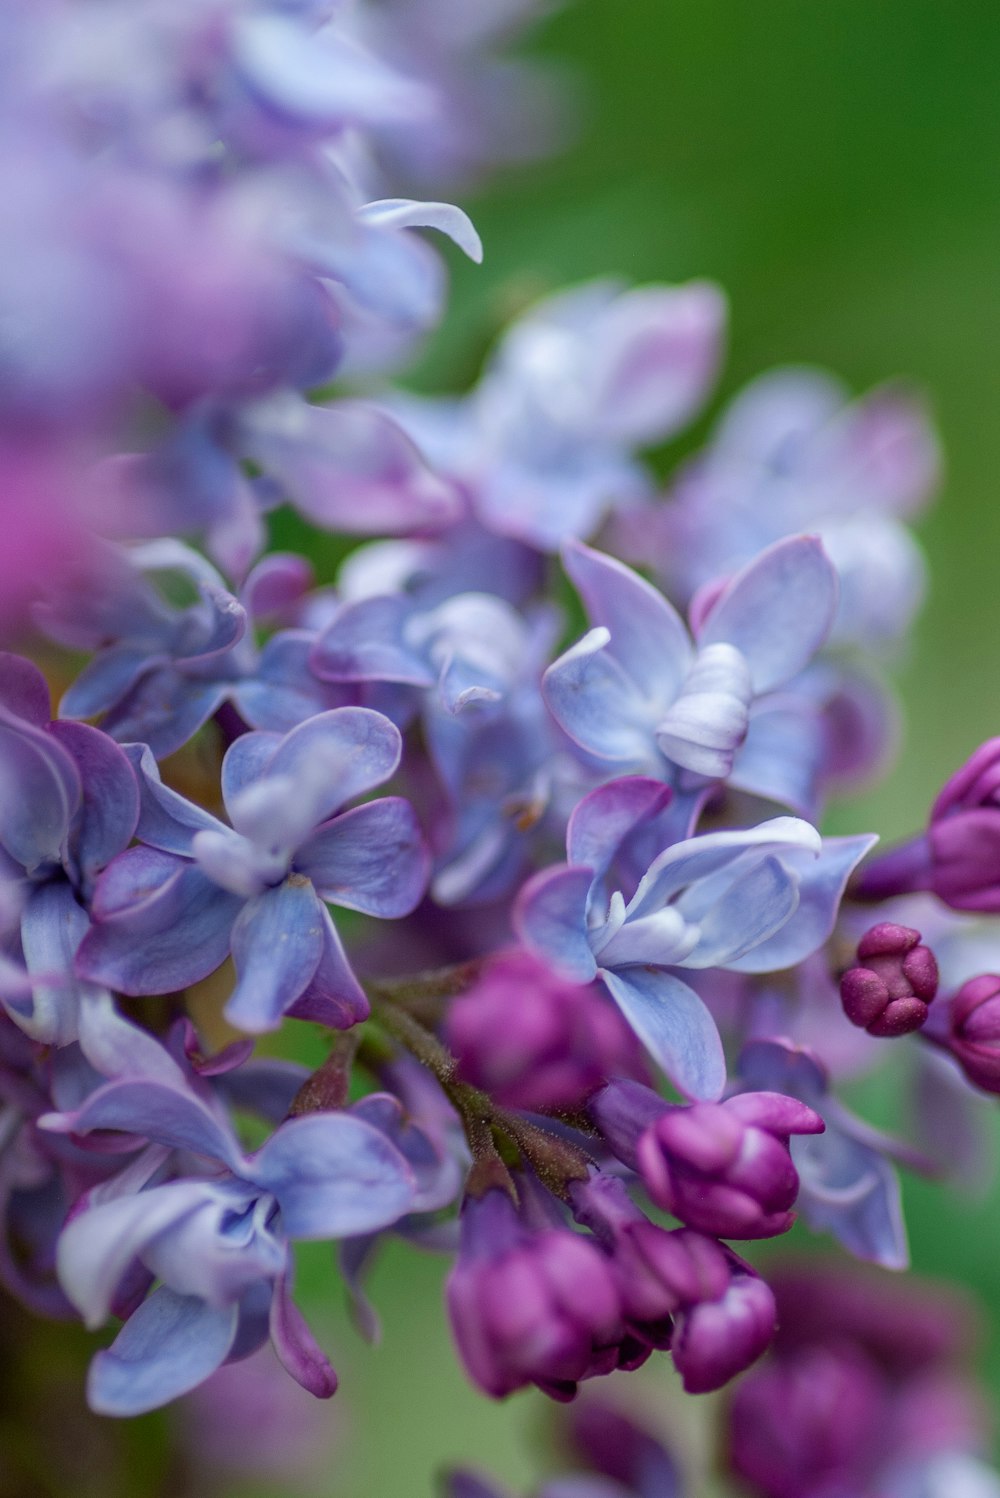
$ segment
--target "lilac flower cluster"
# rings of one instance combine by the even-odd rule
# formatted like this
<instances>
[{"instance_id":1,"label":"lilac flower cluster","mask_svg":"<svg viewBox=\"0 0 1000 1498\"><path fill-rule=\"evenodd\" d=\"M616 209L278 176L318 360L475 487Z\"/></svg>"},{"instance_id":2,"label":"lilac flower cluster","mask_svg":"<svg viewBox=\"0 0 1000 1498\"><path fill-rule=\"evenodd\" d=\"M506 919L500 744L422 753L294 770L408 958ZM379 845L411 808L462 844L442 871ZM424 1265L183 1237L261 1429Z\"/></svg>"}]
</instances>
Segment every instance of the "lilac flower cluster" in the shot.
<instances>
[{"instance_id":1,"label":"lilac flower cluster","mask_svg":"<svg viewBox=\"0 0 1000 1498\"><path fill-rule=\"evenodd\" d=\"M478 259L479 237L459 207L392 196L395 170L425 182L469 169L492 151L499 82L511 75L486 44L532 11L522 0L497 0L476 23L450 0L344 5L320 0L142 0L128 9L50 0L5 10L0 130L10 183L0 434L7 481L10 650L0 656L0 1283L39 1314L120 1326L91 1362L88 1401L101 1414L128 1416L168 1403L269 1343L293 1379L324 1398L338 1379L293 1298L296 1241L333 1241L362 1328L375 1330L364 1274L388 1233L453 1255L445 1297L459 1355L475 1385L496 1398L530 1385L566 1402L583 1382L667 1352L687 1392L716 1390L760 1358L776 1332L776 1292L733 1246L787 1233L798 1214L857 1257L901 1269L908 1260L896 1168L934 1169L922 1138L891 1140L845 1110L834 1085L888 1039L919 1029L943 1135L961 1127L973 1089L1000 1091L1000 979L941 957L942 1001L934 951L893 905L869 931L871 901L927 890L956 909L997 912L996 743L984 747L938 798L927 835L858 869L876 839L816 830L830 797L885 766L895 718L882 670L918 606L923 563L905 521L934 486L937 443L919 401L893 389L851 406L825 376L782 371L740 395L705 450L661 490L645 454L703 410L720 364L726 305L715 287L590 285L548 297L513 324L466 396L417 399L384 379L442 309L443 266L417 229L437 229ZM680 1492L672 1463L637 1436L648 1461L592 1459L608 1493ZM345 542L338 574L316 580L310 557L279 549L285 504L303 530ZM296 1020L320 1027L329 1056L313 1073L294 1060ZM456 1495L488 1490L458 1475Z\"/></svg>"}]
</instances>

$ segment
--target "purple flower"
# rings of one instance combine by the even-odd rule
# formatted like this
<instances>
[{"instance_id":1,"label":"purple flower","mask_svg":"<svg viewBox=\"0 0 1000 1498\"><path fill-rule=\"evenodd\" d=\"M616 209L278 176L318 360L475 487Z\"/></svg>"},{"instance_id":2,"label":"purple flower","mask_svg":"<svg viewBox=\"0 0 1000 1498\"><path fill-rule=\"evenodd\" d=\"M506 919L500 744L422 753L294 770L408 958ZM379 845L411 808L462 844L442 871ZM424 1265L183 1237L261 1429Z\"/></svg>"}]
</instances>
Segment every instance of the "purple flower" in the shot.
<instances>
[{"instance_id":1,"label":"purple flower","mask_svg":"<svg viewBox=\"0 0 1000 1498\"><path fill-rule=\"evenodd\" d=\"M677 976L678 970L717 968L758 973L796 965L829 936L847 875L869 845L868 838L822 840L811 826L794 818L778 818L749 829L700 835L669 847L652 862L629 900L607 879L621 845L646 818L662 808L658 783L635 778L613 782L584 798L571 817L567 835L568 864L543 871L524 886L515 908L515 923L525 945L568 979L584 984L600 976L641 1041L682 1092L699 1099L718 1098L725 1084L725 1062L716 1025L698 994Z\"/></svg>"},{"instance_id":2,"label":"purple flower","mask_svg":"<svg viewBox=\"0 0 1000 1498\"><path fill-rule=\"evenodd\" d=\"M89 1403L101 1414L128 1415L159 1406L198 1385L231 1355L244 1356L270 1336L285 1367L312 1393L328 1398L337 1380L290 1299L290 1239L323 1240L367 1232L388 1225L411 1208L417 1185L404 1157L379 1129L348 1113L317 1113L285 1122L252 1156L242 1153L223 1110L212 1098L198 1098L179 1074L162 1071L158 1076L126 1076L100 1086L72 1111L48 1114L45 1126L77 1137L111 1129L156 1146L79 1204L59 1239L59 1276L66 1293L91 1327L102 1324L113 1309L129 1314L113 1346L95 1357L88 1382ZM159 1169L170 1150L195 1159L207 1173L159 1183ZM155 1279L158 1288L140 1298Z\"/></svg>"},{"instance_id":3,"label":"purple flower","mask_svg":"<svg viewBox=\"0 0 1000 1498\"><path fill-rule=\"evenodd\" d=\"M658 442L678 431L699 409L715 377L724 311L723 299L712 285L697 282L678 288L653 286L624 291L612 283L597 282L563 293L532 310L508 331L476 390L462 401L396 400L393 410L434 463L462 483L480 520L489 528L553 551L568 537L592 535L612 503L648 492L652 482L631 456L633 448Z\"/></svg>"},{"instance_id":4,"label":"purple flower","mask_svg":"<svg viewBox=\"0 0 1000 1498\"><path fill-rule=\"evenodd\" d=\"M796 1099L771 1092L742 1093L723 1102L676 1106L663 1103L658 1096L634 1083L612 1082L589 1103L591 1114L601 1128L607 1115L609 1143L631 1168L638 1170L652 1201L690 1227L722 1238L761 1238L783 1233L791 1227L799 1180L789 1154L790 1135L823 1133L825 1125L819 1115Z\"/></svg>"},{"instance_id":5,"label":"purple flower","mask_svg":"<svg viewBox=\"0 0 1000 1498\"><path fill-rule=\"evenodd\" d=\"M851 404L846 391L825 372L803 369L779 369L762 375L738 395L726 411L708 448L682 469L670 492L670 504L639 509L623 518L621 540L627 553L647 562L654 556L673 591L689 599L699 587L746 564L753 556L782 537L807 530L819 533L840 578L841 599L833 636L838 643L853 642L867 650L905 634L922 600L926 568L919 548L901 521L923 507L941 475L937 438L921 400L906 390L888 385Z\"/></svg>"},{"instance_id":6,"label":"purple flower","mask_svg":"<svg viewBox=\"0 0 1000 1498\"><path fill-rule=\"evenodd\" d=\"M530 954L514 950L491 959L472 987L449 1007L446 1030L449 1045L457 1057L462 1077L487 1090L503 1106L532 1110L574 1109L609 1076L644 1077L645 1071L637 1043L617 1011L595 987L570 983L554 975L549 967Z\"/></svg>"},{"instance_id":7,"label":"purple flower","mask_svg":"<svg viewBox=\"0 0 1000 1498\"><path fill-rule=\"evenodd\" d=\"M845 1272L841 1266L804 1264L780 1270L773 1280L780 1325L771 1354L736 1387L727 1415L727 1445L733 1473L759 1498L821 1498L840 1493L869 1498L945 1498L945 1494L993 1493L996 1479L974 1458L983 1438L980 1400L961 1364L969 1354L970 1308L931 1285L902 1284L887 1277Z\"/></svg>"},{"instance_id":8,"label":"purple flower","mask_svg":"<svg viewBox=\"0 0 1000 1498\"><path fill-rule=\"evenodd\" d=\"M81 975L129 994L154 994L182 988L215 970L231 950L239 979L225 1011L232 1024L252 1032L274 1029L287 1011L343 1027L367 1015L367 1003L323 903L327 900L381 918L395 919L415 908L426 882L427 856L410 803L389 796L341 813L344 803L368 792L394 774L402 750L399 732L385 717L364 708L342 708L316 716L282 738L274 734L249 733L233 742L222 765L223 793L233 824L229 827L162 785L149 751L131 748L142 784L142 806L137 833L143 843L115 859L95 888L92 925L76 963Z\"/></svg>"},{"instance_id":9,"label":"purple flower","mask_svg":"<svg viewBox=\"0 0 1000 1498\"><path fill-rule=\"evenodd\" d=\"M931 949L922 945L919 931L890 922L882 922L872 927L862 938L857 949L858 965L847 970L840 979L840 992L845 1013L852 1022L875 1036L898 1036L919 1029L927 1018L929 1004L936 995L938 984L937 964Z\"/></svg>"},{"instance_id":10,"label":"purple flower","mask_svg":"<svg viewBox=\"0 0 1000 1498\"><path fill-rule=\"evenodd\" d=\"M521 1217L505 1190L493 1188L480 1197L468 1197L462 1211L462 1249L446 1284L448 1310L459 1351L470 1377L487 1394L499 1398L532 1383L560 1401L574 1397L579 1380L615 1369L623 1332L620 1301L610 1264L599 1248L583 1236L556 1226L535 1230Z\"/></svg>"},{"instance_id":11,"label":"purple flower","mask_svg":"<svg viewBox=\"0 0 1000 1498\"><path fill-rule=\"evenodd\" d=\"M585 603L593 628L549 668L542 682L547 702L558 723L583 749L623 771L636 770L690 786L731 776L737 754L751 730L751 705L799 673L827 637L836 603L836 575L817 538L803 536L776 543L731 580L700 618L696 646L672 604L625 565L577 543L566 544L563 562ZM767 767L759 789L749 764L740 786L773 797L776 767ZM780 754L780 741L771 743L771 759Z\"/></svg>"}]
</instances>

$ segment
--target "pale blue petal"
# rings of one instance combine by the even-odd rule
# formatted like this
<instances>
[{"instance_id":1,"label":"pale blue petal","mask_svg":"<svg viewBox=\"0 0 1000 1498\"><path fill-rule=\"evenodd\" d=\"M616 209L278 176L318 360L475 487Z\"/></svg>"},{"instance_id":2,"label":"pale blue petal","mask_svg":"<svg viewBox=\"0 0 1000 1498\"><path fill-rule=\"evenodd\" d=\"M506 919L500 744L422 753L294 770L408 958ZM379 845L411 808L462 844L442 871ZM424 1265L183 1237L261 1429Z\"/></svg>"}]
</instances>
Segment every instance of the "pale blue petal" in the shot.
<instances>
[{"instance_id":1,"label":"pale blue petal","mask_svg":"<svg viewBox=\"0 0 1000 1498\"><path fill-rule=\"evenodd\" d=\"M74 958L89 925L87 914L77 902L68 881L55 881L34 889L28 898L21 920L22 948L32 987L31 1013L19 1013L18 1026L34 1039L45 1044L63 1046L77 1038L80 997L80 986L74 974Z\"/></svg>"},{"instance_id":2,"label":"pale blue petal","mask_svg":"<svg viewBox=\"0 0 1000 1498\"><path fill-rule=\"evenodd\" d=\"M238 1307L215 1309L194 1298L179 1296L162 1285L135 1311L110 1348L95 1355L87 1379L87 1396L91 1409L100 1415L133 1416L161 1406L203 1383L225 1361L237 1333Z\"/></svg>"},{"instance_id":3,"label":"pale blue petal","mask_svg":"<svg viewBox=\"0 0 1000 1498\"><path fill-rule=\"evenodd\" d=\"M228 1121L206 1103L170 1082L154 1078L125 1077L98 1088L75 1112L43 1115L45 1127L57 1133L87 1134L97 1130L112 1130L173 1148L187 1150L214 1161L220 1161L236 1172L242 1170L242 1156Z\"/></svg>"},{"instance_id":4,"label":"pale blue petal","mask_svg":"<svg viewBox=\"0 0 1000 1498\"><path fill-rule=\"evenodd\" d=\"M699 643L727 642L741 651L749 666L757 695L784 683L803 668L826 639L835 617L838 593L837 574L817 536L795 536L783 539L759 555L732 580L709 612L700 633Z\"/></svg>"},{"instance_id":5,"label":"pale blue petal","mask_svg":"<svg viewBox=\"0 0 1000 1498\"><path fill-rule=\"evenodd\" d=\"M76 964L79 975L129 995L160 994L178 991L207 976L222 963L229 951L232 925L244 901L213 884L197 866L149 848L132 848L113 861L97 883L93 908L94 924L81 944Z\"/></svg>"},{"instance_id":6,"label":"pale blue petal","mask_svg":"<svg viewBox=\"0 0 1000 1498\"><path fill-rule=\"evenodd\" d=\"M357 217L370 226L386 229L415 228L432 228L446 235L475 263L481 263L483 256L482 242L472 222L463 210L452 204L408 199L384 199L370 202L359 208Z\"/></svg>"},{"instance_id":7,"label":"pale blue petal","mask_svg":"<svg viewBox=\"0 0 1000 1498\"><path fill-rule=\"evenodd\" d=\"M584 602L592 625L605 627L609 631L611 651L650 702L662 711L675 698L691 665L693 651L687 629L673 606L650 584L625 565L574 540L564 547L563 564Z\"/></svg>"},{"instance_id":8,"label":"pale blue petal","mask_svg":"<svg viewBox=\"0 0 1000 1498\"><path fill-rule=\"evenodd\" d=\"M339 936L325 906L320 906L322 914L323 946L321 958L309 986L296 1002L290 1012L294 1017L309 1020L335 1028L347 1028L369 1016L368 1000L349 963Z\"/></svg>"},{"instance_id":9,"label":"pale blue petal","mask_svg":"<svg viewBox=\"0 0 1000 1498\"><path fill-rule=\"evenodd\" d=\"M320 829L298 850L294 868L311 880L322 899L381 918L400 918L410 913L420 901L426 887L429 870L429 856L417 818L408 801L398 797L384 797L342 814Z\"/></svg>"},{"instance_id":10,"label":"pale blue petal","mask_svg":"<svg viewBox=\"0 0 1000 1498\"><path fill-rule=\"evenodd\" d=\"M292 1239L325 1240L359 1235L389 1226L411 1209L416 1193L415 1175L399 1151L376 1129L347 1113L315 1113L284 1123L248 1164L246 1175L277 1198L281 1209L283 1231Z\"/></svg>"},{"instance_id":11,"label":"pale blue petal","mask_svg":"<svg viewBox=\"0 0 1000 1498\"><path fill-rule=\"evenodd\" d=\"M574 741L594 756L629 766L642 766L655 756L653 732L659 715L610 651L608 630L598 626L554 662L543 675L542 688L545 700L556 721Z\"/></svg>"},{"instance_id":12,"label":"pale blue petal","mask_svg":"<svg viewBox=\"0 0 1000 1498\"><path fill-rule=\"evenodd\" d=\"M400 596L377 596L343 606L318 637L310 659L311 668L321 679L335 682L392 681L426 688L434 684L435 675L424 654L413 649L407 642L405 630L414 605Z\"/></svg>"},{"instance_id":13,"label":"pale blue petal","mask_svg":"<svg viewBox=\"0 0 1000 1498\"><path fill-rule=\"evenodd\" d=\"M592 870L564 865L543 871L529 879L518 895L513 914L515 930L526 945L563 976L581 983L591 982L596 973L596 964L587 933L587 905L593 879Z\"/></svg>"},{"instance_id":14,"label":"pale blue petal","mask_svg":"<svg viewBox=\"0 0 1000 1498\"><path fill-rule=\"evenodd\" d=\"M767 972L794 966L819 948L829 937L835 924L846 884L852 872L878 839L873 835L825 838L818 856L807 850L776 850L784 866L797 875L799 883L799 904L794 914L781 929L755 949L729 964L733 970L744 972Z\"/></svg>"},{"instance_id":15,"label":"pale blue petal","mask_svg":"<svg viewBox=\"0 0 1000 1498\"><path fill-rule=\"evenodd\" d=\"M166 852L189 856L194 835L201 830L225 830L223 823L177 792L163 784L155 757L147 745L141 744L123 744L123 751L135 772L140 794L140 811L135 833L140 841Z\"/></svg>"},{"instance_id":16,"label":"pale blue petal","mask_svg":"<svg viewBox=\"0 0 1000 1498\"><path fill-rule=\"evenodd\" d=\"M319 714L288 733L275 751L267 773L294 778L302 774L309 762L323 756L330 778L330 789L324 804L318 807L317 822L329 819L345 803L367 793L383 783L395 772L401 756L402 742L399 730L382 714L360 707L343 707Z\"/></svg>"},{"instance_id":17,"label":"pale blue petal","mask_svg":"<svg viewBox=\"0 0 1000 1498\"><path fill-rule=\"evenodd\" d=\"M722 1094L726 1080L725 1055L715 1022L704 1003L692 989L671 973L639 967L629 967L613 972L602 969L600 975L629 1025L668 1078L685 1096L699 1100L717 1100Z\"/></svg>"},{"instance_id":18,"label":"pale blue petal","mask_svg":"<svg viewBox=\"0 0 1000 1498\"><path fill-rule=\"evenodd\" d=\"M72 819L78 810L82 795L79 774L75 762L49 733L13 716L0 719L0 846L30 874L47 865L62 862Z\"/></svg>"},{"instance_id":19,"label":"pale blue petal","mask_svg":"<svg viewBox=\"0 0 1000 1498\"><path fill-rule=\"evenodd\" d=\"M278 1028L282 1018L309 985L317 969L323 950L323 910L311 885L296 876L250 901L240 914L232 930L232 952L239 980L223 1012L228 1023L248 1033L260 1033Z\"/></svg>"},{"instance_id":20,"label":"pale blue petal","mask_svg":"<svg viewBox=\"0 0 1000 1498\"><path fill-rule=\"evenodd\" d=\"M828 1124L825 1134L792 1139L791 1154L800 1178L799 1209L813 1231L830 1231L851 1254L890 1269L905 1269L909 1263L899 1180L894 1168L879 1153Z\"/></svg>"},{"instance_id":21,"label":"pale blue petal","mask_svg":"<svg viewBox=\"0 0 1000 1498\"><path fill-rule=\"evenodd\" d=\"M229 808L235 796L262 777L281 739L277 733L258 731L241 735L228 748L223 759L221 773L221 783L224 804Z\"/></svg>"},{"instance_id":22,"label":"pale blue petal","mask_svg":"<svg viewBox=\"0 0 1000 1498\"><path fill-rule=\"evenodd\" d=\"M779 858L767 856L735 881L719 900L700 916L698 923L702 938L680 965L691 969L726 968L746 953L757 948L790 920L799 905L799 884L797 876L786 869Z\"/></svg>"},{"instance_id":23,"label":"pale blue petal","mask_svg":"<svg viewBox=\"0 0 1000 1498\"><path fill-rule=\"evenodd\" d=\"M632 920L660 908L687 887L714 876L735 877L737 860L754 859L772 854L783 859L794 854L803 861L817 856L822 846L820 835L811 825L797 818L783 817L768 820L751 828L703 834L675 845L658 856L643 878L627 912ZM692 919L697 918L692 905L689 909Z\"/></svg>"}]
</instances>

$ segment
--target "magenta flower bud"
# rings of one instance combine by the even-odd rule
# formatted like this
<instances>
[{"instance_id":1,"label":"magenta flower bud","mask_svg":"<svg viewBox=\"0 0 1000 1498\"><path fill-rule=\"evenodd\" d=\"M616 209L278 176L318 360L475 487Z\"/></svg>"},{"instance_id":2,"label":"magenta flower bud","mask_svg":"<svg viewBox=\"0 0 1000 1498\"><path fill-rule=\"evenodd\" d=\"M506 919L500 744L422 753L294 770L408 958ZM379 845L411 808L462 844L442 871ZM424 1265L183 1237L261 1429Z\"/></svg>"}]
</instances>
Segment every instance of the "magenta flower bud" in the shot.
<instances>
[{"instance_id":1,"label":"magenta flower bud","mask_svg":"<svg viewBox=\"0 0 1000 1498\"><path fill-rule=\"evenodd\" d=\"M592 1231L610 1256L627 1322L636 1336L651 1346L667 1348L672 1340L672 1315L681 1308L705 1300L720 1299L730 1282L730 1268L725 1249L715 1239L687 1229L669 1231L651 1222L633 1201L620 1178L596 1170L587 1181L573 1184L570 1194L575 1217Z\"/></svg>"},{"instance_id":2,"label":"magenta flower bud","mask_svg":"<svg viewBox=\"0 0 1000 1498\"><path fill-rule=\"evenodd\" d=\"M1000 913L1000 738L994 738L981 745L940 791L932 809L927 837L933 866L930 888L946 903L956 909Z\"/></svg>"},{"instance_id":3,"label":"magenta flower bud","mask_svg":"<svg viewBox=\"0 0 1000 1498\"><path fill-rule=\"evenodd\" d=\"M984 974L968 980L956 993L950 1004L950 1034L947 1044L969 1079L979 1088L994 1093L1000 1093L1000 975Z\"/></svg>"},{"instance_id":4,"label":"magenta flower bud","mask_svg":"<svg viewBox=\"0 0 1000 1498\"><path fill-rule=\"evenodd\" d=\"M873 1036L893 1038L921 1028L928 1016L928 1006L937 993L938 969L933 952L922 944L919 931L891 922L875 924L861 939L857 951L859 965L848 970L840 978L840 991L844 1011L850 1021Z\"/></svg>"},{"instance_id":5,"label":"magenta flower bud","mask_svg":"<svg viewBox=\"0 0 1000 1498\"><path fill-rule=\"evenodd\" d=\"M794 1219L792 1209L800 1184L789 1151L790 1135L822 1133L825 1126L819 1115L798 1100L774 1092L743 1093L721 1103L698 1103L688 1106L667 1106L641 1136L636 1150L637 1165L652 1201L691 1227L718 1237L750 1239L774 1236L788 1230Z\"/></svg>"},{"instance_id":6,"label":"magenta flower bud","mask_svg":"<svg viewBox=\"0 0 1000 1498\"><path fill-rule=\"evenodd\" d=\"M777 1315L774 1296L769 1287L741 1259L729 1254L731 1277L727 1290L720 1298L702 1301L681 1311L675 1319L675 1332L671 1349L672 1357L688 1393L705 1393L718 1389L747 1368L766 1350L775 1332Z\"/></svg>"},{"instance_id":7,"label":"magenta flower bud","mask_svg":"<svg viewBox=\"0 0 1000 1498\"><path fill-rule=\"evenodd\" d=\"M503 1106L533 1110L577 1108L607 1077L620 1074L642 1078L647 1075L638 1043L614 1006L592 985L578 985L556 977L547 965L525 952L513 951L491 961L473 987L450 1006L446 1037L458 1060L462 1078L488 1091Z\"/></svg>"},{"instance_id":8,"label":"magenta flower bud","mask_svg":"<svg viewBox=\"0 0 1000 1498\"><path fill-rule=\"evenodd\" d=\"M892 1414L885 1377L859 1347L848 1344L801 1348L785 1359L770 1358L737 1386L729 1412L728 1448L731 1468L760 1498L801 1498L802 1494L868 1492L864 1477L885 1440L886 1429Z\"/></svg>"},{"instance_id":9,"label":"magenta flower bud","mask_svg":"<svg viewBox=\"0 0 1000 1498\"><path fill-rule=\"evenodd\" d=\"M579 1380L619 1367L620 1344L624 1334L619 1296L610 1263L599 1247L579 1233L554 1227L537 1231L528 1225L504 1190L493 1188L479 1198L469 1197L463 1207L461 1249L446 1285L447 1305L459 1353L472 1380L486 1393L499 1399L531 1383L560 1401L574 1397Z\"/></svg>"}]
</instances>

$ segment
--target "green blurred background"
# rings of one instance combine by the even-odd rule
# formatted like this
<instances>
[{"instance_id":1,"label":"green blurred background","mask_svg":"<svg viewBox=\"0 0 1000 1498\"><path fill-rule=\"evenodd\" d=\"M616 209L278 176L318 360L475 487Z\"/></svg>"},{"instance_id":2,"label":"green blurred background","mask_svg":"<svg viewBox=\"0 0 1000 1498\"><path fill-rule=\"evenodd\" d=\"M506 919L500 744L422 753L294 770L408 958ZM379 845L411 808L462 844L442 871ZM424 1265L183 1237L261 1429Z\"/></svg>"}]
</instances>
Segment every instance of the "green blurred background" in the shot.
<instances>
[{"instance_id":1,"label":"green blurred background","mask_svg":"<svg viewBox=\"0 0 1000 1498\"><path fill-rule=\"evenodd\" d=\"M909 728L900 767L887 783L837 819L895 837L918 826L939 783L981 739L1000 730L1000 419L1000 13L995 0L755 0L578 0L539 31L535 51L579 68L587 105L578 143L558 160L508 177L469 205L487 247L483 268L455 264L450 316L428 353L420 380L431 389L467 383L501 321L526 297L579 278L611 273L637 281L715 277L731 299L731 350L716 405L755 373L779 363L809 362L833 369L856 391L901 374L925 389L942 431L947 467L942 498L921 529L932 568L932 591L910 659L898 668ZM455 1370L441 1316L438 1265L401 1252L392 1254L373 1284L387 1330L379 1351L360 1350L342 1318L329 1324L343 1373L341 1434L326 1490L337 1498L424 1498L433 1491L430 1473L446 1459L479 1460L524 1488L533 1473L530 1447L542 1420L530 1397L492 1408L470 1393ZM924 1184L906 1182L907 1211L915 1268L975 1287L991 1315L983 1368L1000 1391L1000 1196L978 1203ZM672 1374L663 1363L642 1385L645 1398L669 1400ZM695 1410L669 1402L675 1427L697 1421ZM326 1258L310 1259L311 1283L326 1281Z\"/></svg>"},{"instance_id":2,"label":"green blurred background","mask_svg":"<svg viewBox=\"0 0 1000 1498\"><path fill-rule=\"evenodd\" d=\"M609 273L636 280L716 277L732 298L731 350L719 397L776 363L807 362L830 367L858 391L899 373L925 388L938 417L948 463L944 493L921 532L932 562L932 593L910 658L897 673L908 711L908 737L900 767L889 782L837 820L895 837L919 824L936 786L979 740L1000 730L1000 589L996 583L1000 545L996 477L1000 464L1000 302L997 261L1000 244L1000 8L991 0L653 0L578 0L539 29L534 50L579 68L587 102L578 144L556 162L507 176L485 196L466 198L486 244L483 268L456 264L449 321L428 352L420 380L431 388L454 388L471 379L488 342L509 311L528 296L580 278ZM330 1450L312 1486L237 1485L240 1495L320 1492L336 1498L426 1498L433 1490L432 1473L448 1460L474 1461L527 1488L540 1415L532 1398L493 1407L471 1393L455 1367L442 1317L439 1264L401 1249L390 1250L372 1285L387 1330L380 1350L366 1349L348 1324L327 1248L305 1255L301 1281L311 1319L342 1373L342 1390L323 1414L330 1423ZM995 1323L1000 1317L1000 1196L979 1204L922 1184L906 1184L915 1268L975 1286ZM673 1378L665 1361L640 1383L646 1400L669 1401ZM1000 1336L995 1327L983 1363L1000 1389ZM699 1424L701 1408L670 1406L679 1428ZM148 1427L147 1460L154 1460L163 1420Z\"/></svg>"}]
</instances>

